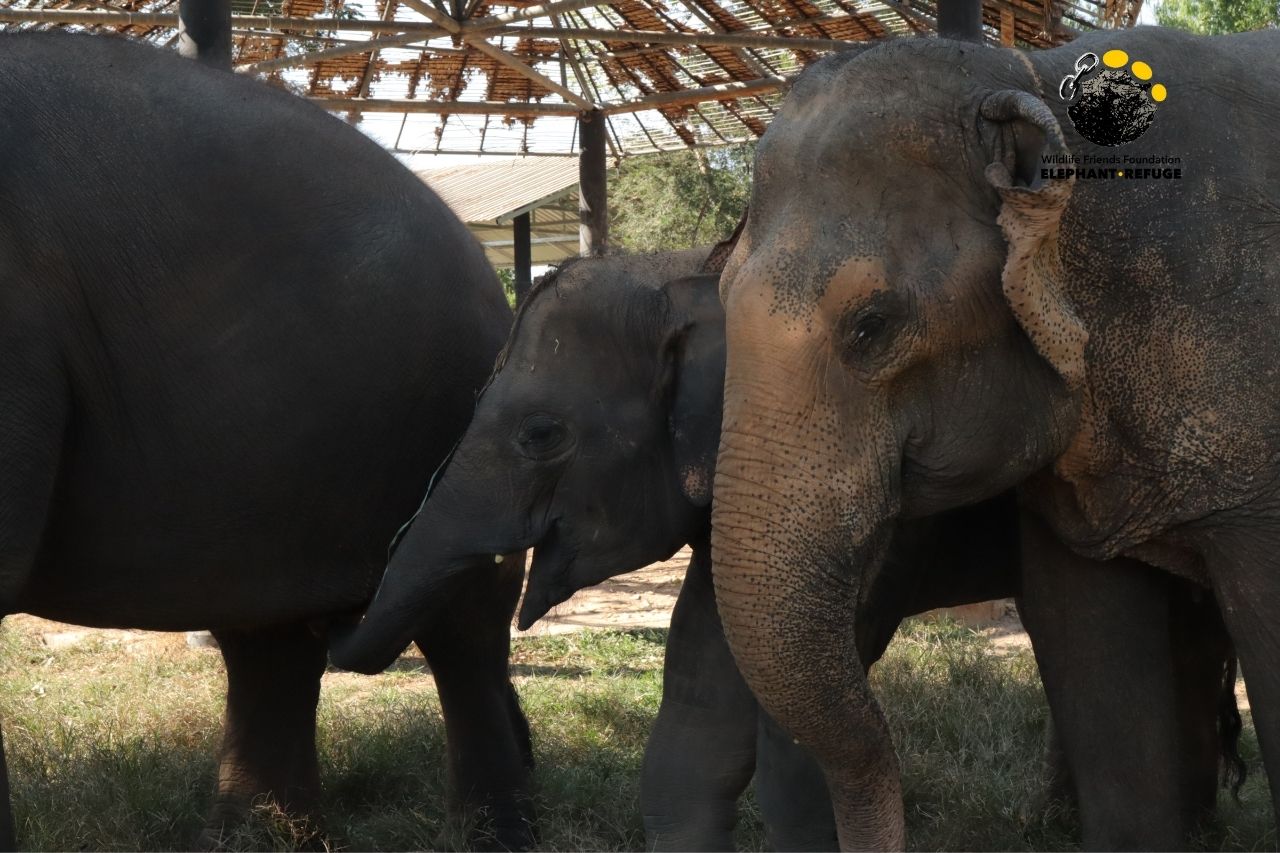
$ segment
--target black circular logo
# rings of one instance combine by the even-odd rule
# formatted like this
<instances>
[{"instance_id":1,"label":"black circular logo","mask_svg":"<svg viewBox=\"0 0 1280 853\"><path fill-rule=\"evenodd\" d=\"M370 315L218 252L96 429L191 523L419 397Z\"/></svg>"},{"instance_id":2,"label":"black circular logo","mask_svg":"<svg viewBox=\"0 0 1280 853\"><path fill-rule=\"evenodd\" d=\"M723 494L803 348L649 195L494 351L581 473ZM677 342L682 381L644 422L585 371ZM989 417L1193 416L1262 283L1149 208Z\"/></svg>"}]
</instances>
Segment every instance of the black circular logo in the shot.
<instances>
[{"instance_id":1,"label":"black circular logo","mask_svg":"<svg viewBox=\"0 0 1280 853\"><path fill-rule=\"evenodd\" d=\"M1095 54L1086 53L1076 62L1075 73L1063 78L1059 95L1072 103L1067 112L1079 135L1098 145L1112 147L1130 143L1142 136L1154 122L1157 108L1167 97L1167 90L1162 84L1150 82L1153 75L1151 67L1142 61L1130 62L1128 54L1120 50L1110 50L1104 54L1100 64Z\"/></svg>"}]
</instances>

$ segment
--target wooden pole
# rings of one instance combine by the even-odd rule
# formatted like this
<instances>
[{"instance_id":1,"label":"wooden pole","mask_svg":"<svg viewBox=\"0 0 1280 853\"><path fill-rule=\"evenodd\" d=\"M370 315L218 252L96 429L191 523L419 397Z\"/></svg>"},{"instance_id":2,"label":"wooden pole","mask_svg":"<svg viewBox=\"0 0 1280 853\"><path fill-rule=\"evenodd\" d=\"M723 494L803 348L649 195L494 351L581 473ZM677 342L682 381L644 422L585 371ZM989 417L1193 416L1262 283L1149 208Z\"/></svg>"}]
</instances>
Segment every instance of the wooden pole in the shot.
<instances>
[{"instance_id":1,"label":"wooden pole","mask_svg":"<svg viewBox=\"0 0 1280 853\"><path fill-rule=\"evenodd\" d=\"M937 22L939 37L967 41L983 42L982 19L982 0L937 0L938 12Z\"/></svg>"},{"instance_id":2,"label":"wooden pole","mask_svg":"<svg viewBox=\"0 0 1280 853\"><path fill-rule=\"evenodd\" d=\"M178 19L178 49L180 54L212 66L226 70L231 70L231 9L230 0L179 0Z\"/></svg>"},{"instance_id":3,"label":"wooden pole","mask_svg":"<svg viewBox=\"0 0 1280 853\"><path fill-rule=\"evenodd\" d=\"M1015 16L1013 10L1008 8L1001 8L1000 13L1000 41L1002 46L1011 47L1015 46L1016 34L1016 27Z\"/></svg>"},{"instance_id":4,"label":"wooden pole","mask_svg":"<svg viewBox=\"0 0 1280 853\"><path fill-rule=\"evenodd\" d=\"M531 285L532 277L531 212L526 212L517 216L513 220L513 232L515 275L515 288L517 305L523 301Z\"/></svg>"},{"instance_id":5,"label":"wooden pole","mask_svg":"<svg viewBox=\"0 0 1280 853\"><path fill-rule=\"evenodd\" d=\"M607 249L608 228L606 158L606 118L600 110L580 112L578 127L579 149L579 180L580 254L585 257L598 257L604 255Z\"/></svg>"}]
</instances>

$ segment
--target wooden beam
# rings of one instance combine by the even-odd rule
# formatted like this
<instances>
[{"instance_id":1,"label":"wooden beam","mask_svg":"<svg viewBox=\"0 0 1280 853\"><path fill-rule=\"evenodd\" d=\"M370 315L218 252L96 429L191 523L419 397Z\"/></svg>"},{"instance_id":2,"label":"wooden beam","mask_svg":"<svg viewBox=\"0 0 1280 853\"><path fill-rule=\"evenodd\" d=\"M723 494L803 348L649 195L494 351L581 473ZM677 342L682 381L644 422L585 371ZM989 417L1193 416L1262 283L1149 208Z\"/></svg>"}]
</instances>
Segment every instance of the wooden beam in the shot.
<instances>
[{"instance_id":1,"label":"wooden beam","mask_svg":"<svg viewBox=\"0 0 1280 853\"><path fill-rule=\"evenodd\" d=\"M464 36L466 43L480 52L491 57L497 62L508 67L543 87L559 95L567 101L583 110L596 109L595 105L588 99L537 71L501 48L481 38Z\"/></svg>"},{"instance_id":2,"label":"wooden beam","mask_svg":"<svg viewBox=\"0 0 1280 853\"><path fill-rule=\"evenodd\" d=\"M715 19L692 0L681 0L682 5L712 31L723 34L727 31ZM770 74L771 70L766 68L743 48L734 48L734 55L756 74L762 77Z\"/></svg>"},{"instance_id":3,"label":"wooden beam","mask_svg":"<svg viewBox=\"0 0 1280 853\"><path fill-rule=\"evenodd\" d=\"M487 115L530 117L553 115L576 116L580 111L575 105L562 103L446 101L407 99L386 99L342 97L312 97L308 99L324 108L335 111L354 110L372 113L405 113Z\"/></svg>"},{"instance_id":4,"label":"wooden beam","mask_svg":"<svg viewBox=\"0 0 1280 853\"><path fill-rule=\"evenodd\" d=\"M582 110L590 110L596 107L591 101L538 71L501 48L488 42L486 38L487 33L466 33L459 22L437 10L422 0L401 0L404 4L428 18L432 22L446 30L451 34L461 36L467 44L482 53L546 89L559 95L567 101Z\"/></svg>"},{"instance_id":5,"label":"wooden beam","mask_svg":"<svg viewBox=\"0 0 1280 853\"><path fill-rule=\"evenodd\" d=\"M1011 47L1015 45L1016 32L1015 29L1015 16L1013 10L1002 8L1000 11L1000 39L1002 46Z\"/></svg>"},{"instance_id":6,"label":"wooden beam","mask_svg":"<svg viewBox=\"0 0 1280 853\"><path fill-rule=\"evenodd\" d=\"M463 30L470 32L483 32L499 28L511 24L543 17L549 17L573 10L600 5L608 0L555 0L555 2L543 3L467 22L462 25Z\"/></svg>"},{"instance_id":7,"label":"wooden beam","mask_svg":"<svg viewBox=\"0 0 1280 853\"><path fill-rule=\"evenodd\" d=\"M648 95L628 102L605 105L604 112L608 115L636 112L664 107L679 107L712 101L729 100L782 90L790 84L790 79L783 77L769 77L755 80L720 84L694 89Z\"/></svg>"},{"instance_id":8,"label":"wooden beam","mask_svg":"<svg viewBox=\"0 0 1280 853\"><path fill-rule=\"evenodd\" d=\"M772 35L758 31L726 33L678 33L666 31L649 31L625 29L575 28L505 27L489 33L526 35L530 37L563 38L574 40L591 40L601 42L625 42L698 46L703 45L771 49L783 49L816 51L845 49L858 42L831 39L790 37ZM832 19L839 21L853 16L843 16Z\"/></svg>"},{"instance_id":9,"label":"wooden beam","mask_svg":"<svg viewBox=\"0 0 1280 853\"><path fill-rule=\"evenodd\" d=\"M370 51L368 61L362 74L360 82L355 93L357 97L364 98L368 96L370 87L379 55L380 47L375 47ZM397 0L384 0L384 11L382 17L384 21L394 21Z\"/></svg>"},{"instance_id":10,"label":"wooden beam","mask_svg":"<svg viewBox=\"0 0 1280 853\"><path fill-rule=\"evenodd\" d=\"M504 26L484 32L486 36L502 35L651 44L697 45L818 51L843 49L857 42L830 39L783 37L757 31L726 33L683 33L621 29ZM311 33L329 31L364 32L395 34L416 33L426 39L458 32L430 22L324 18L306 18L260 15L232 15L232 25L244 28ZM177 27L177 15L172 13L110 12L70 10L37 10L0 8L0 23L42 23L59 25L74 24L104 26ZM444 20L454 20L432 9L432 14ZM853 16L830 18L833 23ZM419 0L421 8L432 8Z\"/></svg>"},{"instance_id":11,"label":"wooden beam","mask_svg":"<svg viewBox=\"0 0 1280 853\"><path fill-rule=\"evenodd\" d=\"M404 4L425 17L432 23L450 34L460 34L462 24L422 0L404 0Z\"/></svg>"},{"instance_id":12,"label":"wooden beam","mask_svg":"<svg viewBox=\"0 0 1280 853\"><path fill-rule=\"evenodd\" d=\"M330 110L356 110L374 112L527 116L552 115L578 115L580 111L570 104L554 103L443 101L408 99L377 99L342 97L311 97L312 101ZM770 77L749 81L726 83L693 89L653 94L630 101L607 104L598 111L607 116L668 107L678 107L714 101L734 100L782 90L790 84L791 77Z\"/></svg>"},{"instance_id":13,"label":"wooden beam","mask_svg":"<svg viewBox=\"0 0 1280 853\"><path fill-rule=\"evenodd\" d=\"M443 28L427 22L395 22L363 19L307 18L264 15L232 15L232 26L262 30L291 31L310 33L334 31L386 33L394 34L415 32L426 38L442 36L447 34ZM120 27L127 26L177 28L178 14L170 12L163 13L67 10L23 9L0 8L0 23L41 23L59 25L71 24Z\"/></svg>"},{"instance_id":14,"label":"wooden beam","mask_svg":"<svg viewBox=\"0 0 1280 853\"><path fill-rule=\"evenodd\" d=\"M313 52L307 52L294 56L288 56L237 66L237 70L255 73L269 72L282 69L316 64L325 60L363 53L390 47L406 46L424 40L420 33L410 33L391 36L381 36L367 41L342 45Z\"/></svg>"}]
</instances>

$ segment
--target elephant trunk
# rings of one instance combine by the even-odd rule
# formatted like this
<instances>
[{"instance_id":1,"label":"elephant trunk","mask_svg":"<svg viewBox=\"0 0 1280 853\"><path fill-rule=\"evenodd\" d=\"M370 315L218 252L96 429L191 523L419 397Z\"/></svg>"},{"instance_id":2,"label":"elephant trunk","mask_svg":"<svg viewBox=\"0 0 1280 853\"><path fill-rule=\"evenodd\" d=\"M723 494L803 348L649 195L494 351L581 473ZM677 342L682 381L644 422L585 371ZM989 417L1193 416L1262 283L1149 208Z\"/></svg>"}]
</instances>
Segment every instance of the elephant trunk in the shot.
<instances>
[{"instance_id":1,"label":"elephant trunk","mask_svg":"<svg viewBox=\"0 0 1280 853\"><path fill-rule=\"evenodd\" d=\"M806 450L793 445L776 449L775 439L761 440L759 436L795 435L774 424L745 433L732 428L728 409L715 482L713 541L716 596L726 635L744 677L767 712L819 760L831 792L841 849L868 850L902 849L906 838L898 763L885 719L870 689L857 646L855 620L864 567L876 564L887 535L854 533L847 498L820 468L802 469Z\"/></svg>"},{"instance_id":2,"label":"elephant trunk","mask_svg":"<svg viewBox=\"0 0 1280 853\"><path fill-rule=\"evenodd\" d=\"M468 481L455 457L394 550L379 587L359 624L331 628L329 640L330 657L334 664L343 669L369 674L381 672L394 662L404 648L422 634L441 607L446 606L457 581L471 571L492 567L495 560L524 560L519 548L502 547L497 541L513 539L514 535L502 536L504 525L491 514L468 512L480 484ZM473 529L483 522L483 531ZM486 548L491 541L496 547Z\"/></svg>"}]
</instances>

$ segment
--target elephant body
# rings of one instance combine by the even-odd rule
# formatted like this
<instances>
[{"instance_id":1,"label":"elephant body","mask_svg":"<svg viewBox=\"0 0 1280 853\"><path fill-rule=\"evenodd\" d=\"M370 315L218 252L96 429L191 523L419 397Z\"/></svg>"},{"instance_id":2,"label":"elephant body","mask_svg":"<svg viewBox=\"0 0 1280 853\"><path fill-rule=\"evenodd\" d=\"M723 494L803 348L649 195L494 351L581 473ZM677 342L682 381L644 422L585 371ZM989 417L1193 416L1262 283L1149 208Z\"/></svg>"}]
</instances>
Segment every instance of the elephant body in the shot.
<instances>
[{"instance_id":1,"label":"elephant body","mask_svg":"<svg viewBox=\"0 0 1280 853\"><path fill-rule=\"evenodd\" d=\"M711 467L720 435L724 324L715 275L700 274L706 249L653 256L620 256L572 261L540 282L522 305L499 367L480 399L474 420L391 562L377 601L356 633L334 643L334 660L349 668L376 669L392 658L434 608L429 603L452 586L468 584L476 556L533 547L534 555L520 621L525 627L577 590L663 558L688 542L694 553L673 615L666 653L662 702L646 749L640 794L649 847L660 849L729 849L739 797L752 778L770 839L776 849L830 849L836 842L829 797L817 763L760 709L732 659L715 605L709 544ZM858 606L857 643L863 667L880 658L903 617L923 610L1015 595L1020 591L1018 512L1012 493L974 505L901 523L883 569ZM1189 739L1213 745L1207 764L1186 771L1187 786L1213 793L1217 774L1216 721L1224 653L1213 672L1189 686L1183 712ZM1067 760L1068 769L1090 780L1091 766ZM1132 794L1117 792L1118 801L1139 809Z\"/></svg>"},{"instance_id":2,"label":"elephant body","mask_svg":"<svg viewBox=\"0 0 1280 853\"><path fill-rule=\"evenodd\" d=\"M750 217L721 280L727 315L724 436L718 459L713 532L718 602L733 652L761 704L818 756L832 788L844 847L895 847L904 843L897 770L880 713L859 666L853 621L860 590L882 571L885 546L900 519L928 515L1015 488L1023 514L1023 610L1066 752L1109 783L1080 786L1086 846L1173 848L1187 844L1197 800L1177 778L1150 772L1189 739L1176 713L1144 721L1124 704L1130 694L1172 709L1202 666L1234 642L1249 684L1269 774L1280 774L1279 567L1276 563L1280 348L1271 332L1280 313L1280 173L1269 167L1280 128L1280 85L1266 65L1280 50L1274 31L1208 39L1156 28L1090 33L1061 48L1027 53L935 40L903 40L828 58L802 75L760 145ZM1153 123L1123 148L1105 149L1077 133L1058 87L1086 52L1133 75ZM1114 820L1114 793L1123 788L1145 790L1149 802L1123 827ZM1107 174L1061 168L1113 155L1133 156ZM1140 167L1159 157L1178 158L1179 178ZM1090 634L1091 617L1108 612L1116 628ZM1127 674L1134 689L1113 688Z\"/></svg>"},{"instance_id":3,"label":"elephant body","mask_svg":"<svg viewBox=\"0 0 1280 853\"><path fill-rule=\"evenodd\" d=\"M212 629L229 669L229 703L212 837L256 796L272 792L286 808L305 813L317 795L314 718L329 621L357 614L376 588L388 544L465 425L512 317L496 279L464 225L421 182L366 137L307 102L250 80L119 39L41 33L0 35L0 40L0 417L0 613L26 612L77 624L171 630ZM502 843L528 844L524 796L528 733L507 676L508 623L521 584L519 563L490 564L475 593L456 607L457 621L417 636L439 682L454 756L471 756L452 772L461 797L490 803Z\"/></svg>"}]
</instances>

